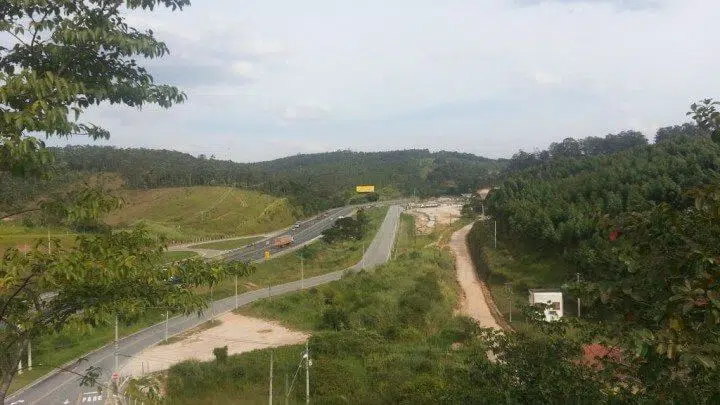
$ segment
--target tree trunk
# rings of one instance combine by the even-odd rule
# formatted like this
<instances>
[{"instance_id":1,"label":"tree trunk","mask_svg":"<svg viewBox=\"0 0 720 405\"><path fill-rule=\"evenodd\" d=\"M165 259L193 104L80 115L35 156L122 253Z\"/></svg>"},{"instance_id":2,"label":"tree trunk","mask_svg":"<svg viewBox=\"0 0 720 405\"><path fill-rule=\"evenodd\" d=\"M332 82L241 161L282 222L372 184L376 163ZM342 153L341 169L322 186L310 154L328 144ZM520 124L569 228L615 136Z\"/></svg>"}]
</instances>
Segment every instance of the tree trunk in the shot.
<instances>
[{"instance_id":1,"label":"tree trunk","mask_svg":"<svg viewBox=\"0 0 720 405\"><path fill-rule=\"evenodd\" d=\"M18 370L18 366L22 353L22 349L18 350L12 350L7 355L3 355L2 363L0 363L0 404L4 404L7 396L10 385ZM12 354L14 351L15 355ZM7 363L3 362L7 361Z\"/></svg>"}]
</instances>

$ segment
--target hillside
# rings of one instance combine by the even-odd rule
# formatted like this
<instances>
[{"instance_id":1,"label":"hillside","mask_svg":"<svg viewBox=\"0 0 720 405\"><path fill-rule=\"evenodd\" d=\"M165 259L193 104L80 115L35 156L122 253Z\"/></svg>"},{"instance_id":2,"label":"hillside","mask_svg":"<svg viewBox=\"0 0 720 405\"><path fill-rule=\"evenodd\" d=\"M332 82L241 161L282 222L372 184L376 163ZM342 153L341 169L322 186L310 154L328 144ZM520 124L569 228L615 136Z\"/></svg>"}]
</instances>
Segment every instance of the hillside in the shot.
<instances>
[{"instance_id":1,"label":"hillside","mask_svg":"<svg viewBox=\"0 0 720 405\"><path fill-rule=\"evenodd\" d=\"M229 235L244 235L272 231L291 224L295 219L291 207L286 199L280 199L256 192L227 187L192 187L188 188L164 188L148 190L126 190L122 192L126 205L118 211L111 214L106 220L111 226L122 227L143 222L156 232L165 234L168 238L185 240L195 237L215 237Z\"/></svg>"},{"instance_id":2,"label":"hillside","mask_svg":"<svg viewBox=\"0 0 720 405\"><path fill-rule=\"evenodd\" d=\"M382 152L363 152L341 151L327 153L300 155L270 161L244 164L194 156L176 151L87 146L70 146L53 149L58 159L59 172L114 172L121 175L129 188L140 189L199 186L236 186L288 198L292 204L303 207L307 214L348 203L354 197L354 186L361 184L374 184L381 196L416 195L422 196L467 193L487 183L492 176L504 167L505 162L462 153L448 152L431 153L427 150L413 150Z\"/></svg>"}]
</instances>

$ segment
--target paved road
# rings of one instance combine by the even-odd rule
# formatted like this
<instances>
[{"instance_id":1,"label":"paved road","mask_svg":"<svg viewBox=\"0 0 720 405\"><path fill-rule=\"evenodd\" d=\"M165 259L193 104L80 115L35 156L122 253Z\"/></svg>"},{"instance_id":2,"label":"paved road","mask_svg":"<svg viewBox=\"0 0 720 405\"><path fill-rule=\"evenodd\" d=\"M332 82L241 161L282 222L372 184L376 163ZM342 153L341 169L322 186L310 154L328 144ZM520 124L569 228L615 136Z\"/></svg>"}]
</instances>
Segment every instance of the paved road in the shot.
<instances>
[{"instance_id":1,"label":"paved road","mask_svg":"<svg viewBox=\"0 0 720 405\"><path fill-rule=\"evenodd\" d=\"M392 205L389 210L378 232L360 262L351 268L305 279L301 286L301 281L290 282L265 289L248 292L238 296L238 305L242 306L257 300L327 283L339 279L347 272L355 272L363 268L370 269L387 261L390 257L396 234L399 217L402 209L399 205ZM18 405L35 404L39 405L72 404L104 404L105 397L91 389L79 386L77 376L69 373L57 373L18 395L9 397L5 403ZM125 360L139 353L144 349L163 340L165 333L165 323L161 323L119 340L120 369ZM172 335L194 327L212 318L213 314L217 315L235 308L235 296L212 302L212 310L206 310L201 316L179 316L171 318L168 323L168 333ZM103 377L108 379L110 370L114 370L114 346L110 344L86 356L87 361L73 368L77 372L81 373L90 366L100 367L105 372ZM299 229L295 236L299 242L315 238L324 226L330 226L338 215L346 215L358 207L345 207L329 211L331 215L321 220L313 220L303 228ZM254 250L232 255L231 259L241 259L253 258L258 254L262 256L264 247L260 247L256 253Z\"/></svg>"}]
</instances>

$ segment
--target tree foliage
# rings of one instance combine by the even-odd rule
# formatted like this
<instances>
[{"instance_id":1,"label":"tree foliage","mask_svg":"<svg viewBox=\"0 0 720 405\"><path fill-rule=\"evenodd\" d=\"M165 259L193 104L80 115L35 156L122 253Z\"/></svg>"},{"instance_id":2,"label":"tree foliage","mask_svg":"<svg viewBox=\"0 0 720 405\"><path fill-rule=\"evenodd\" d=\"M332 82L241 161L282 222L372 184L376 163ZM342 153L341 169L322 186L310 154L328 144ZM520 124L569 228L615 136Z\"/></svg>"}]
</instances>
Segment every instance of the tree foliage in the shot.
<instances>
[{"instance_id":1,"label":"tree foliage","mask_svg":"<svg viewBox=\"0 0 720 405\"><path fill-rule=\"evenodd\" d=\"M176 87L156 84L149 73L137 60L164 56L169 49L150 32L137 30L126 23L124 12L135 9L151 10L158 6L177 9L189 4L189 0L140 0L116 1L94 0L64 1L41 0L33 1L10 0L0 3L0 32L12 40L0 47L0 174L4 191L12 190L16 199L29 187L12 179L22 178L32 185L47 185L42 180L61 167L53 164L53 156L37 136L62 137L86 135L93 139L108 138L109 132L101 127L81 120L82 113L91 106L106 103L139 107L150 102L166 108L186 98ZM97 218L120 205L121 201L105 192L102 188L88 185L45 197L36 208L72 227L97 232L79 236L73 248L63 248L56 241L46 248L39 241L29 252L21 253L16 249L6 250L0 260L0 402L4 401L7 390L16 373L21 353L32 339L70 325L100 325L115 317L128 319L156 308L186 313L202 310L206 301L194 291L197 286L215 284L229 274L246 275L251 269L242 264L207 263L199 259L162 266L164 242L153 237L143 228L113 233L104 228ZM80 381L92 383L99 378L98 370L92 368ZM176 277L184 281L181 286L168 282ZM72 175L60 179L72 181Z\"/></svg>"},{"instance_id":2,"label":"tree foliage","mask_svg":"<svg viewBox=\"0 0 720 405\"><path fill-rule=\"evenodd\" d=\"M566 288L584 302L584 333L608 346L617 348L623 360L609 364L607 371L624 378L613 388L628 402L642 398L650 403L713 403L720 400L720 391L714 381L720 379L720 178L720 146L710 140L718 127L714 101L706 100L693 106L690 114L698 123L658 130L659 143L605 156L580 155L573 158L554 158L509 175L488 197L487 209L497 220L500 237L515 239L535 248L562 255L582 273L583 283L568 282Z\"/></svg>"},{"instance_id":3,"label":"tree foliage","mask_svg":"<svg viewBox=\"0 0 720 405\"><path fill-rule=\"evenodd\" d=\"M96 125L79 121L84 109L105 102L139 107L147 103L154 103L164 107L183 101L185 97L176 87L155 84L152 77L145 68L139 66L135 58L154 58L164 56L168 51L166 44L155 39L151 30L140 31L127 24L122 13L125 9L151 9L158 5L179 9L189 4L189 0L137 0L125 2L110 2L102 0L66 1L32 1L10 0L0 5L0 31L15 39L10 46L0 46L0 109L2 116L0 123L0 171L8 171L16 175L42 174L52 158L42 141L30 134L40 133L46 136L70 136L83 134L95 139L110 137L108 131Z\"/></svg>"},{"instance_id":4,"label":"tree foliage","mask_svg":"<svg viewBox=\"0 0 720 405\"><path fill-rule=\"evenodd\" d=\"M368 217L364 210L360 209L354 218L350 217L344 217L339 219L329 228L322 233L323 239L325 242L331 244L339 241L351 239L358 240L362 239L366 234L369 221Z\"/></svg>"}]
</instances>

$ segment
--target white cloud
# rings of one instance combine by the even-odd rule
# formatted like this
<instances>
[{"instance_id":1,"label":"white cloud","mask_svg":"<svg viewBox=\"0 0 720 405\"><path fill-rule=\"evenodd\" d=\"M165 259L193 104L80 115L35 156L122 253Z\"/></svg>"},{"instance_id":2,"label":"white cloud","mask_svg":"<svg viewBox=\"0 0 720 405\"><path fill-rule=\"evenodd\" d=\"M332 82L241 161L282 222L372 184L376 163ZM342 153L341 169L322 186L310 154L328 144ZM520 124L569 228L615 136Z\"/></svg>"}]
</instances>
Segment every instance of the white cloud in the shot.
<instances>
[{"instance_id":1,"label":"white cloud","mask_svg":"<svg viewBox=\"0 0 720 405\"><path fill-rule=\"evenodd\" d=\"M233 72L238 75L244 77L250 77L253 72L253 64L247 61L237 61L232 63L232 68Z\"/></svg>"},{"instance_id":2,"label":"white cloud","mask_svg":"<svg viewBox=\"0 0 720 405\"><path fill-rule=\"evenodd\" d=\"M292 121L317 120L328 114L330 110L328 107L320 104L310 103L304 103L291 106L284 108L282 116L284 120Z\"/></svg>"},{"instance_id":3,"label":"white cloud","mask_svg":"<svg viewBox=\"0 0 720 405\"><path fill-rule=\"evenodd\" d=\"M458 0L447 3L434 0L356 1L344 0L272 0L244 3L238 10L236 0L215 0L195 3L181 13L133 14L134 23L153 28L171 49L171 57L148 63L158 80L181 85L189 95L189 102L168 111L147 110L119 114L113 107L92 112L90 117L112 129L115 144L149 146L195 145L206 154L229 153L238 161L274 158L289 151L257 139L278 139L333 149L349 147L364 150L412 147L456 149L494 156L508 156L520 148L529 150L569 136L582 137L620 131L631 126L650 129L683 121L689 104L696 99L720 95L719 57L714 52L720 32L720 9L714 0L648 0L643 4L626 0Z\"/></svg>"},{"instance_id":4,"label":"white cloud","mask_svg":"<svg viewBox=\"0 0 720 405\"><path fill-rule=\"evenodd\" d=\"M540 85L557 85L562 83L562 78L557 75L545 72L539 71L534 74L534 78L536 82Z\"/></svg>"}]
</instances>

